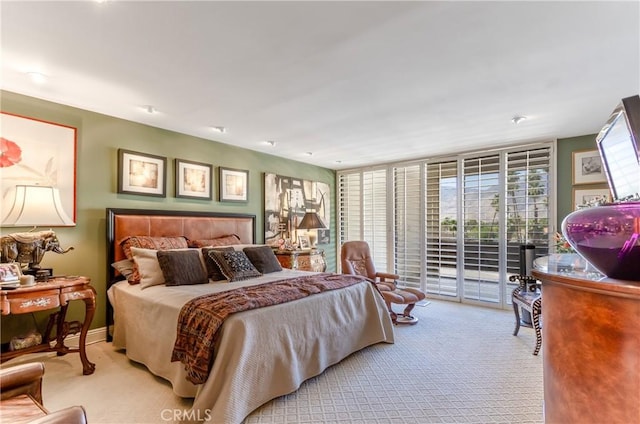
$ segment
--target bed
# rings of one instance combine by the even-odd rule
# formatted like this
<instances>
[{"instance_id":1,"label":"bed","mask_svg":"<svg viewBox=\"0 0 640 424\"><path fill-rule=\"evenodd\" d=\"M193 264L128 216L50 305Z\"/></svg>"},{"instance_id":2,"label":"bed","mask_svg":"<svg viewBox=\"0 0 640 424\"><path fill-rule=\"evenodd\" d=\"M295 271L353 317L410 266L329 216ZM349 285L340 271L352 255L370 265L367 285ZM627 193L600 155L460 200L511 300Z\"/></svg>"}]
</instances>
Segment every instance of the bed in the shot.
<instances>
[{"instance_id":1,"label":"bed","mask_svg":"<svg viewBox=\"0 0 640 424\"><path fill-rule=\"evenodd\" d=\"M330 290L281 304L243 311L228 316L220 328L213 350L215 356L208 375L203 384L195 384L188 380L184 364L171 359L178 331L177 324L183 306L195 297L255 285L277 284L285 279L306 278L313 273L285 269L242 281L173 286L155 285L143 288L121 279L113 268L108 265L108 312L107 323L114 347L125 349L127 357L146 366L152 373L169 381L176 396L195 398L189 417L216 423L240 423L254 410L270 400L297 390L304 381L319 374L358 350L377 343L394 343L393 326L384 302L373 284L363 279L341 289ZM113 264L126 258L121 242L131 236L166 237L183 236L189 239L215 239L231 234L239 238L240 247L255 244L255 217L251 215L123 209L107 209L108 264Z\"/></svg>"}]
</instances>

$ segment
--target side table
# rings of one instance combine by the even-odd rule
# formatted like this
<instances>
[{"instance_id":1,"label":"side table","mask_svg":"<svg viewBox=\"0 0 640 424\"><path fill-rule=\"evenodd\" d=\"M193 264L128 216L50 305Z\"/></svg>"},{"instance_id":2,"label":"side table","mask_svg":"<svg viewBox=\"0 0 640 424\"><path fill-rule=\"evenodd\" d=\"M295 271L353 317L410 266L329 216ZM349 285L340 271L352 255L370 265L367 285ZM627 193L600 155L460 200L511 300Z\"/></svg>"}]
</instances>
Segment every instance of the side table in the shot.
<instances>
[{"instance_id":1,"label":"side table","mask_svg":"<svg viewBox=\"0 0 640 424\"><path fill-rule=\"evenodd\" d=\"M13 290L0 290L0 315L15 315L41 311L59 309L50 315L48 324L41 344L13 351L2 352L0 356L0 362L4 362L15 357L29 353L54 351L60 356L70 353L79 353L83 368L83 375L92 374L95 370L95 364L90 362L86 355L86 337L95 312L96 302L96 291L90 284L90 278L80 276L52 277L46 282L37 283L27 287L21 286ZM69 302L76 300L82 300L85 304L85 315L83 323L76 321L66 322L66 314ZM75 334L79 332L79 348L69 348L64 343L64 339L70 334ZM51 331L56 328L55 343L52 347Z\"/></svg>"},{"instance_id":2,"label":"side table","mask_svg":"<svg viewBox=\"0 0 640 424\"><path fill-rule=\"evenodd\" d=\"M283 268L295 269L305 271L324 272L326 269L326 262L324 256L324 251L320 249L309 249L307 250L294 250L290 251L286 250L274 250L275 255Z\"/></svg>"}]
</instances>

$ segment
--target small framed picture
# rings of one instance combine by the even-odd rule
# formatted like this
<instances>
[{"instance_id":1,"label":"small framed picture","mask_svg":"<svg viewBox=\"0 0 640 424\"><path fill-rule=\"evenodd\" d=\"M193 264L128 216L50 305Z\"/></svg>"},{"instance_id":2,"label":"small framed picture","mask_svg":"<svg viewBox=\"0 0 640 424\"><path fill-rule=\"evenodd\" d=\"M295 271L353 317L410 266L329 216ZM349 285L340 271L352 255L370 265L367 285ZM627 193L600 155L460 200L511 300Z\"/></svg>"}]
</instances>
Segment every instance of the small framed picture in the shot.
<instances>
[{"instance_id":1,"label":"small framed picture","mask_svg":"<svg viewBox=\"0 0 640 424\"><path fill-rule=\"evenodd\" d=\"M149 196L166 197L166 157L164 157L121 149L118 149L118 193L144 195Z\"/></svg>"},{"instance_id":2,"label":"small framed picture","mask_svg":"<svg viewBox=\"0 0 640 424\"><path fill-rule=\"evenodd\" d=\"M573 185L601 183L606 183L606 177L603 165L598 150L588 150L584 151L575 151L572 153L573 175Z\"/></svg>"},{"instance_id":3,"label":"small framed picture","mask_svg":"<svg viewBox=\"0 0 640 424\"><path fill-rule=\"evenodd\" d=\"M330 229L326 228L328 229L318 229L317 232L317 244L319 245L323 245L330 244Z\"/></svg>"},{"instance_id":4,"label":"small framed picture","mask_svg":"<svg viewBox=\"0 0 640 424\"><path fill-rule=\"evenodd\" d=\"M607 203L611 201L611 196L610 192L608 188L583 189L579 189L573 188L574 199L573 204L573 209L575 210L582 206L592 205L594 202Z\"/></svg>"},{"instance_id":5,"label":"small framed picture","mask_svg":"<svg viewBox=\"0 0 640 424\"><path fill-rule=\"evenodd\" d=\"M212 200L212 165L208 164L179 159L175 159L175 196L179 198L184 198Z\"/></svg>"},{"instance_id":6,"label":"small framed picture","mask_svg":"<svg viewBox=\"0 0 640 424\"><path fill-rule=\"evenodd\" d=\"M13 263L0 263L0 284L5 283L15 283L20 281L21 272L20 265L15 262Z\"/></svg>"},{"instance_id":7,"label":"small framed picture","mask_svg":"<svg viewBox=\"0 0 640 424\"><path fill-rule=\"evenodd\" d=\"M243 170L219 167L219 200L222 202L248 202L248 182L249 170Z\"/></svg>"},{"instance_id":8,"label":"small framed picture","mask_svg":"<svg viewBox=\"0 0 640 424\"><path fill-rule=\"evenodd\" d=\"M299 235L298 238L299 247L302 249L309 249L311 248L310 241L309 237L306 235Z\"/></svg>"}]
</instances>

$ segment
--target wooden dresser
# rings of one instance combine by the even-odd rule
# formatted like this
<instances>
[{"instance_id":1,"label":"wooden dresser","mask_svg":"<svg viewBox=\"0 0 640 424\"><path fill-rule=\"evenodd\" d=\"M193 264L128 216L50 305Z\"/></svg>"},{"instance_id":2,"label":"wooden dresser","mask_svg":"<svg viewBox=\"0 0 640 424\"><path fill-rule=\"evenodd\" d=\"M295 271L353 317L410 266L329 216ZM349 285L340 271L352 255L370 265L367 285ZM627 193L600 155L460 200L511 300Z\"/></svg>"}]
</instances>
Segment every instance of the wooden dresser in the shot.
<instances>
[{"instance_id":1,"label":"wooden dresser","mask_svg":"<svg viewBox=\"0 0 640 424\"><path fill-rule=\"evenodd\" d=\"M624 424L640 422L640 282L615 280L591 274L571 272L559 272L551 265L543 272L538 270L531 273L542 282L542 323L545 423L549 424L562 423L595 423Z\"/></svg>"},{"instance_id":2,"label":"wooden dresser","mask_svg":"<svg viewBox=\"0 0 640 424\"><path fill-rule=\"evenodd\" d=\"M293 269L307 271L324 272L326 269L326 263L323 250L319 249L312 249L308 250L295 250L291 251L283 250L274 250L275 255L283 268Z\"/></svg>"}]
</instances>

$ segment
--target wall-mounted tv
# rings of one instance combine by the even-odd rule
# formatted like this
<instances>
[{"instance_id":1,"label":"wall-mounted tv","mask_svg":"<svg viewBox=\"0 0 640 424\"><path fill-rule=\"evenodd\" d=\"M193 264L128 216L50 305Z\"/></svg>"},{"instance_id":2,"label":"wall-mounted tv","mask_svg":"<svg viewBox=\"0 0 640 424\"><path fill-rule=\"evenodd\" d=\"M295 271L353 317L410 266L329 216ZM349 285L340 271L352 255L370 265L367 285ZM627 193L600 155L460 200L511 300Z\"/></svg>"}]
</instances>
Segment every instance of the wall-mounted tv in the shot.
<instances>
[{"instance_id":1,"label":"wall-mounted tv","mask_svg":"<svg viewBox=\"0 0 640 424\"><path fill-rule=\"evenodd\" d=\"M636 95L631 97L624 98L615 109L607 122L598 135L596 141L605 170L609 185L615 202L634 200L640 200L640 96Z\"/></svg>"}]
</instances>

